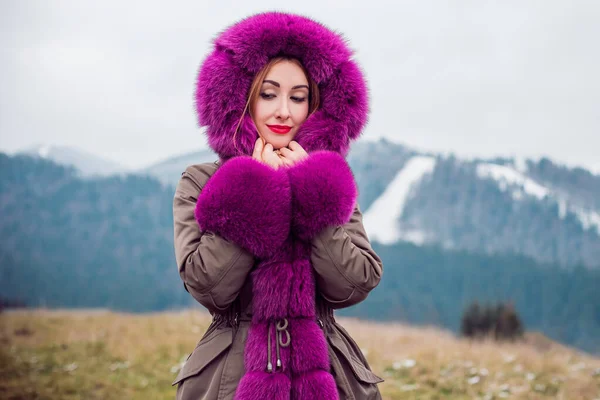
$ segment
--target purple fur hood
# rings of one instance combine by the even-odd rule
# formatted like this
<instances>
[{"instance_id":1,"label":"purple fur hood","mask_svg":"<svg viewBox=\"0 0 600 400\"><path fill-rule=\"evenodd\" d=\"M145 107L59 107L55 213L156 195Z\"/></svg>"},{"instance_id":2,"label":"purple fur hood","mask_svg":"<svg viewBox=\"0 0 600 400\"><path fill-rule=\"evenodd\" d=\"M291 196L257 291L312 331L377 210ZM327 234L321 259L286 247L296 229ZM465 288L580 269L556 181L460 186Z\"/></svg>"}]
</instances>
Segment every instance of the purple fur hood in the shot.
<instances>
[{"instance_id":1,"label":"purple fur hood","mask_svg":"<svg viewBox=\"0 0 600 400\"><path fill-rule=\"evenodd\" d=\"M221 33L214 41L214 48L202 64L196 81L195 102L199 125L206 128L209 146L224 160L240 155L251 155L257 135L256 129L250 117L246 115L233 143L234 132L244 109L249 89L254 76L274 57L283 55L298 58L320 89L321 107L305 121L294 139L309 152L319 150L331 150L346 156L351 141L359 137L367 121L368 109L368 93L364 76L352 57L352 50L347 46L343 37L317 22L302 16L276 12L269 12L255 15L238 22Z\"/></svg>"}]
</instances>

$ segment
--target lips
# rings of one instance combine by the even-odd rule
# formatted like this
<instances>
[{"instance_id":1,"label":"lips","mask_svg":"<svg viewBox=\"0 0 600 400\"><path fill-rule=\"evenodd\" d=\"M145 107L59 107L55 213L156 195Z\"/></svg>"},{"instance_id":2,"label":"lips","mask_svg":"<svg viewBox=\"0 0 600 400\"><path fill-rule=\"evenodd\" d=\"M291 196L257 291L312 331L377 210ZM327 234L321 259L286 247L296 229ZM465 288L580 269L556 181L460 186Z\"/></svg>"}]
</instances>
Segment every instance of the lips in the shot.
<instances>
[{"instance_id":1,"label":"lips","mask_svg":"<svg viewBox=\"0 0 600 400\"><path fill-rule=\"evenodd\" d=\"M273 132L277 134L284 134L288 133L292 129L290 126L280 125L267 125L268 128Z\"/></svg>"}]
</instances>

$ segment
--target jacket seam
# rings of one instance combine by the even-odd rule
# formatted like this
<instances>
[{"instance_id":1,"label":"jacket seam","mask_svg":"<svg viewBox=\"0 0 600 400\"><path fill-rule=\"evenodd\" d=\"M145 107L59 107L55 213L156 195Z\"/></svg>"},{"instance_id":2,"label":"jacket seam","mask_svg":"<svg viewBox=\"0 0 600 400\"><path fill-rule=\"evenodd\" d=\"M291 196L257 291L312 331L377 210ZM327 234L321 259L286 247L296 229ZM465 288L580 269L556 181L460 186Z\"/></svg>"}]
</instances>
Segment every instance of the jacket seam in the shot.
<instances>
[{"instance_id":1,"label":"jacket seam","mask_svg":"<svg viewBox=\"0 0 600 400\"><path fill-rule=\"evenodd\" d=\"M331 253L329 249L323 242L321 238L317 238L329 257L332 263L341 275L352 285L354 289L358 289L359 291L368 293L369 291L366 289L362 288L362 286L355 283L338 264L335 260ZM346 230L342 227L340 227L343 231L347 234ZM362 253L362 252L361 249L358 250Z\"/></svg>"},{"instance_id":2,"label":"jacket seam","mask_svg":"<svg viewBox=\"0 0 600 400\"><path fill-rule=\"evenodd\" d=\"M182 173L182 177L184 175L188 177L200 190L200 192L203 188L203 185L200 185L198 181L197 181L195 177L186 170Z\"/></svg>"},{"instance_id":3,"label":"jacket seam","mask_svg":"<svg viewBox=\"0 0 600 400\"><path fill-rule=\"evenodd\" d=\"M205 294L209 294L224 278L226 274L230 271L242 254L242 250L239 250L232 258L230 262L228 263L219 276L217 280L204 291L199 292Z\"/></svg>"},{"instance_id":4,"label":"jacket seam","mask_svg":"<svg viewBox=\"0 0 600 400\"><path fill-rule=\"evenodd\" d=\"M347 302L353 297L355 292L356 292L356 288L354 286L351 293L346 299L340 300L332 300L327 297L324 293L321 293L321 295L324 299L330 303L335 305L340 304L346 303Z\"/></svg>"},{"instance_id":5,"label":"jacket seam","mask_svg":"<svg viewBox=\"0 0 600 400\"><path fill-rule=\"evenodd\" d=\"M355 396L352 392L348 379L335 351L329 337L327 341L328 347L328 352L330 349L331 353L330 356L332 365L334 370L336 374L342 382L341 382L344 387L346 392L351 400L355 400Z\"/></svg>"}]
</instances>

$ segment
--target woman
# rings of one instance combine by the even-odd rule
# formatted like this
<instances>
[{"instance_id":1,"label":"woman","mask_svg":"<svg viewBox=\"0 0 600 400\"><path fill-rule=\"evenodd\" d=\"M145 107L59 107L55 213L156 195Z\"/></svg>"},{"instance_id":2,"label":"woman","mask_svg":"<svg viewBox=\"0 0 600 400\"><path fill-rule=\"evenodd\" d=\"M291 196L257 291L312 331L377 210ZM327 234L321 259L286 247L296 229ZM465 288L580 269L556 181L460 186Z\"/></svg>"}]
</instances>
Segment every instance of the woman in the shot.
<instances>
[{"instance_id":1,"label":"woman","mask_svg":"<svg viewBox=\"0 0 600 400\"><path fill-rule=\"evenodd\" d=\"M209 145L221 158L216 163L189 166L182 175L174 199L175 251L180 274L187 291L211 312L214 320L175 380L178 399L378 399L380 378L372 373L358 346L335 320L332 311L361 302L380 281L383 264L371 248L362 224L353 175L345 160L350 141L359 137L368 114L366 82L341 37L319 24L304 17L281 13L265 13L246 18L226 30L215 40L214 49L201 66L196 89L196 103L200 125L205 126Z\"/></svg>"}]
</instances>

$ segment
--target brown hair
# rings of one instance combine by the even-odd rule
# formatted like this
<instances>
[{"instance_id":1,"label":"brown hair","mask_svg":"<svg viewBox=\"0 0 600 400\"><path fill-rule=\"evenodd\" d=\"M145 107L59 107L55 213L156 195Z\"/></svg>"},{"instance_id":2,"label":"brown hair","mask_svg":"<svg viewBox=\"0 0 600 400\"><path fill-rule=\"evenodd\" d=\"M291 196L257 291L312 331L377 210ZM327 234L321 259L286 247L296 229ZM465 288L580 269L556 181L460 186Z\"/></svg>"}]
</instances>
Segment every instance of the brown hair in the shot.
<instances>
[{"instance_id":1,"label":"brown hair","mask_svg":"<svg viewBox=\"0 0 600 400\"><path fill-rule=\"evenodd\" d=\"M262 84L268 73L273 66L282 61L289 61L299 66L302 70L307 79L309 88L309 102L308 117L318 110L320 103L320 95L319 88L316 82L311 78L306 69L298 59L290 57L281 56L270 59L268 63L257 73L252 82L249 90L246 104L243 112L239 120L234 133L233 140L234 146L237 148L235 139L244 118L247 112L253 119L251 105L258 99L261 90Z\"/></svg>"}]
</instances>

